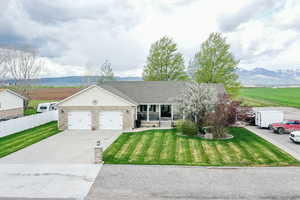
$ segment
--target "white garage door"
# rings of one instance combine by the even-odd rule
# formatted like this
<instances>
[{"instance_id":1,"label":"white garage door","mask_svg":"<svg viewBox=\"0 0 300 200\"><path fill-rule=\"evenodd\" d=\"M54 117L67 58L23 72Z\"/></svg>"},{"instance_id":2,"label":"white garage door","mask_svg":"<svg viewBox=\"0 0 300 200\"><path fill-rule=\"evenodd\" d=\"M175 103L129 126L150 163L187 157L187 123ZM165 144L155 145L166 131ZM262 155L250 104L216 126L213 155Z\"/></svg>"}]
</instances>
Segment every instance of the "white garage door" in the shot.
<instances>
[{"instance_id":1,"label":"white garage door","mask_svg":"<svg viewBox=\"0 0 300 200\"><path fill-rule=\"evenodd\" d=\"M118 111L106 111L104 112L100 112L99 120L100 128L101 129L119 130L122 130L123 128L123 117L122 112Z\"/></svg>"},{"instance_id":2,"label":"white garage door","mask_svg":"<svg viewBox=\"0 0 300 200\"><path fill-rule=\"evenodd\" d=\"M91 112L85 111L73 111L68 113L68 129L75 130L91 130Z\"/></svg>"}]
</instances>

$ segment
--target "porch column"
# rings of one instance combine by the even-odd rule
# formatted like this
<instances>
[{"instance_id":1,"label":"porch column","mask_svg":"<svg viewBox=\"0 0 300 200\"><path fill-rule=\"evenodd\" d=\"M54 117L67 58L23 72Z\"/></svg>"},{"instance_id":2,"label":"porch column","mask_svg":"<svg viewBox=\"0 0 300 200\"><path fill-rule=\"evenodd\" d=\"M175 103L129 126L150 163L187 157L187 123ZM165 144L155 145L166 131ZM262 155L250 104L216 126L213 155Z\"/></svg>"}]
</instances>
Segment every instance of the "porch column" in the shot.
<instances>
[{"instance_id":1,"label":"porch column","mask_svg":"<svg viewBox=\"0 0 300 200\"><path fill-rule=\"evenodd\" d=\"M135 118L137 121L138 117L138 106L136 106L134 110L135 110Z\"/></svg>"},{"instance_id":2,"label":"porch column","mask_svg":"<svg viewBox=\"0 0 300 200\"><path fill-rule=\"evenodd\" d=\"M149 114L150 106L151 105L147 104L147 120L149 123Z\"/></svg>"},{"instance_id":3,"label":"porch column","mask_svg":"<svg viewBox=\"0 0 300 200\"><path fill-rule=\"evenodd\" d=\"M173 104L170 105L171 109L171 121L173 121Z\"/></svg>"},{"instance_id":4,"label":"porch column","mask_svg":"<svg viewBox=\"0 0 300 200\"><path fill-rule=\"evenodd\" d=\"M158 104L158 108L159 116L159 122L161 119L161 106L162 105Z\"/></svg>"}]
</instances>

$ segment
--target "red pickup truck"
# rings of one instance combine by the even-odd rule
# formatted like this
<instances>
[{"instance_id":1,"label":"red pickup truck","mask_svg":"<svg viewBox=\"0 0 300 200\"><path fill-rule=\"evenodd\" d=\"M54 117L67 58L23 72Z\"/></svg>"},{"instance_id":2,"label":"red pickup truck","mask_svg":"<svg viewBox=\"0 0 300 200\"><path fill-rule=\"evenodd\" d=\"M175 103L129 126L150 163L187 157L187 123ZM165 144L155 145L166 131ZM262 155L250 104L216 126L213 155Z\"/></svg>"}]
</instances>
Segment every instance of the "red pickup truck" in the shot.
<instances>
[{"instance_id":1,"label":"red pickup truck","mask_svg":"<svg viewBox=\"0 0 300 200\"><path fill-rule=\"evenodd\" d=\"M275 132L281 134L285 133L289 133L293 131L300 130L300 120L286 120L286 121L279 123L274 123L270 125L270 129L271 129Z\"/></svg>"}]
</instances>

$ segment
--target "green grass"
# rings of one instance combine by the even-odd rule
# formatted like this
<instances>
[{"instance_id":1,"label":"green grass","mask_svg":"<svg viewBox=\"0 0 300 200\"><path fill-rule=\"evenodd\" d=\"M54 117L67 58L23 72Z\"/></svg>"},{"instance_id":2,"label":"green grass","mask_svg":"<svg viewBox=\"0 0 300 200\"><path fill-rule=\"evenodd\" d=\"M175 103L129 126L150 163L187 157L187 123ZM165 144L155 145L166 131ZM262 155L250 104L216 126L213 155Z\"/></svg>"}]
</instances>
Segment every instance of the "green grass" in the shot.
<instances>
[{"instance_id":1,"label":"green grass","mask_svg":"<svg viewBox=\"0 0 300 200\"><path fill-rule=\"evenodd\" d=\"M31 145L51 136L56 134L60 132L59 131L57 127L57 122L51 122L46 124L30 129L17 133L3 137L0 138L0 158L17 151Z\"/></svg>"},{"instance_id":2,"label":"green grass","mask_svg":"<svg viewBox=\"0 0 300 200\"><path fill-rule=\"evenodd\" d=\"M28 108L24 110L24 115L27 116L35 114L37 114L37 110L36 109Z\"/></svg>"},{"instance_id":3,"label":"green grass","mask_svg":"<svg viewBox=\"0 0 300 200\"><path fill-rule=\"evenodd\" d=\"M30 100L28 104L28 108L29 107L37 108L38 104L43 103L56 101L54 100Z\"/></svg>"},{"instance_id":4,"label":"green grass","mask_svg":"<svg viewBox=\"0 0 300 200\"><path fill-rule=\"evenodd\" d=\"M28 104L28 108L24 110L24 115L26 116L30 115L37 114L37 108L38 104L43 103L49 102L53 102L55 100L30 100Z\"/></svg>"},{"instance_id":5,"label":"green grass","mask_svg":"<svg viewBox=\"0 0 300 200\"><path fill-rule=\"evenodd\" d=\"M242 88L240 92L240 96L236 99L242 100L244 106L276 106L284 106L300 108L300 88Z\"/></svg>"},{"instance_id":6,"label":"green grass","mask_svg":"<svg viewBox=\"0 0 300 200\"><path fill-rule=\"evenodd\" d=\"M176 129L166 130L150 130L141 132L127 133L122 134L104 153L104 162L110 164L141 164L174 165L218 166L281 166L300 165L298 161L272 144L257 136L251 132L243 128L228 128L229 132L235 137L227 140L209 140L196 137L187 137L177 135Z\"/></svg>"}]
</instances>

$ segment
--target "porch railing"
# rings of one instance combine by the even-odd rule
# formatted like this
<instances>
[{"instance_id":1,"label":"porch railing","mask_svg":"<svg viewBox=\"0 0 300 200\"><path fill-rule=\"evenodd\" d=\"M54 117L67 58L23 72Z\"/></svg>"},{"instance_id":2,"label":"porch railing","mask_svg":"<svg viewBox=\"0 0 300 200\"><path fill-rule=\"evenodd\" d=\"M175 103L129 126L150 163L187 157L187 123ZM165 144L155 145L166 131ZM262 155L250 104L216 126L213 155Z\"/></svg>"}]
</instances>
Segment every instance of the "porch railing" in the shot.
<instances>
[{"instance_id":1,"label":"porch railing","mask_svg":"<svg viewBox=\"0 0 300 200\"><path fill-rule=\"evenodd\" d=\"M159 119L159 113L157 112L149 112L149 121L158 121ZM139 112L138 115L139 119L142 120L147 120L147 112Z\"/></svg>"}]
</instances>

